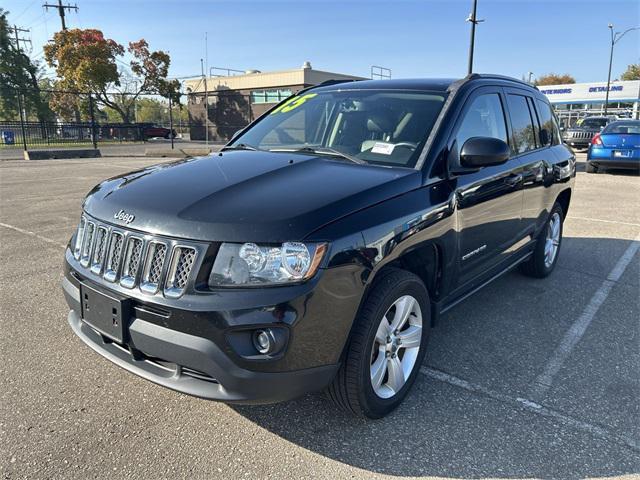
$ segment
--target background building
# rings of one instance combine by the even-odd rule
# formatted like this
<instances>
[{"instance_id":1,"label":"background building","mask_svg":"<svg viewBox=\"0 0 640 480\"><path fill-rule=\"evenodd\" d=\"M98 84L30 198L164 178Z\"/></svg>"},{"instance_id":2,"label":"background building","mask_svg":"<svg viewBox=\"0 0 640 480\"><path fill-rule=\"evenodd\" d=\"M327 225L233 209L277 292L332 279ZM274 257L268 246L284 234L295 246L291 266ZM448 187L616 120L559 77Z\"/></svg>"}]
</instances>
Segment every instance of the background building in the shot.
<instances>
[{"instance_id":1,"label":"background building","mask_svg":"<svg viewBox=\"0 0 640 480\"><path fill-rule=\"evenodd\" d=\"M578 83L572 84L539 86L540 91L545 94L554 107L562 124L566 126L574 125L579 119L587 116L603 114L607 86L606 82L596 82L594 83ZM633 81L616 81L610 83L608 115L614 115L624 118L639 118L640 90L640 80Z\"/></svg>"},{"instance_id":2,"label":"background building","mask_svg":"<svg viewBox=\"0 0 640 480\"><path fill-rule=\"evenodd\" d=\"M314 70L309 62L305 62L301 68L274 72L261 72L257 70L250 70L245 72L227 71L228 75L186 80L185 84L188 95L188 106L191 140L203 140L207 137L205 123L208 128L208 140L213 141L224 141L230 139L232 135L277 103L304 88L316 85L329 80L359 80L364 78L350 75Z\"/></svg>"}]
</instances>

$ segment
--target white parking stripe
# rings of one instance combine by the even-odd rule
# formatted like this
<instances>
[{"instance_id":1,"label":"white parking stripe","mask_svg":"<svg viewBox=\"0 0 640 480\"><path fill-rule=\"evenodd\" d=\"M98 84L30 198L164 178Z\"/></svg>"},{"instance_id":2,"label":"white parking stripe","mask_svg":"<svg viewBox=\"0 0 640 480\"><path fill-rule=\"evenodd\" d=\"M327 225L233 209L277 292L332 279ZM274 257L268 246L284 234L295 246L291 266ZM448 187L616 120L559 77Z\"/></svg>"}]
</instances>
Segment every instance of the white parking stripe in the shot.
<instances>
[{"instance_id":1,"label":"white parking stripe","mask_svg":"<svg viewBox=\"0 0 640 480\"><path fill-rule=\"evenodd\" d=\"M45 237L33 232L26 230L7 224L0 222L0 226L9 229L16 231L20 233L34 237L39 239L43 241L56 246L56 247L60 247L65 248L66 246L65 244L61 244L51 239Z\"/></svg>"},{"instance_id":2,"label":"white parking stripe","mask_svg":"<svg viewBox=\"0 0 640 480\"><path fill-rule=\"evenodd\" d=\"M634 439L624 436L620 436L610 432L604 428L577 419L560 412L544 406L531 400L519 397L515 397L489 389L480 385L472 383L449 374L429 367L423 366L420 370L421 373L429 377L465 390L474 393L480 394L503 403L510 404L524 409L532 413L557 420L567 425L608 441L624 445L636 451L640 451L640 443Z\"/></svg>"},{"instance_id":3,"label":"white parking stripe","mask_svg":"<svg viewBox=\"0 0 640 480\"><path fill-rule=\"evenodd\" d=\"M614 267L595 293L580 316L573 324L548 362L543 373L536 378L533 388L533 394L540 396L546 393L552 384L555 376L562 367L576 345L580 340L598 311L607 298L612 288L619 280L627 267L640 247L640 234L631 243Z\"/></svg>"},{"instance_id":4,"label":"white parking stripe","mask_svg":"<svg viewBox=\"0 0 640 480\"><path fill-rule=\"evenodd\" d=\"M634 226L638 227L640 224L638 223L624 222L612 220L609 220L593 218L581 217L569 215L567 219L570 220L578 220L590 222L598 222L615 224L620 225Z\"/></svg>"}]
</instances>

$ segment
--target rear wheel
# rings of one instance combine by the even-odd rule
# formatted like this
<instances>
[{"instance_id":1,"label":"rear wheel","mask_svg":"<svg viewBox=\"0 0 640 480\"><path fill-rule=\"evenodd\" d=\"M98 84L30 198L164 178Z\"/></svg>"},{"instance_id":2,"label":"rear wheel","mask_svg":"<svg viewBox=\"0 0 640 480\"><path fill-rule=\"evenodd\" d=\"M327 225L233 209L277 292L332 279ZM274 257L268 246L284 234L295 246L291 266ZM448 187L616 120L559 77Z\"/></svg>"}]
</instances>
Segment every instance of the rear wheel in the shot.
<instances>
[{"instance_id":1,"label":"rear wheel","mask_svg":"<svg viewBox=\"0 0 640 480\"><path fill-rule=\"evenodd\" d=\"M598 172L598 168L594 165L591 163L587 161L585 171L586 169L586 173L596 173Z\"/></svg>"},{"instance_id":2,"label":"rear wheel","mask_svg":"<svg viewBox=\"0 0 640 480\"><path fill-rule=\"evenodd\" d=\"M329 396L338 405L354 414L371 418L380 418L388 414L402 402L415 380L425 355L430 323L430 303L428 293L422 281L412 273L395 269L389 271L377 282L368 296L360 314L356 320L344 361L335 379L328 389Z\"/></svg>"},{"instance_id":3,"label":"rear wheel","mask_svg":"<svg viewBox=\"0 0 640 480\"><path fill-rule=\"evenodd\" d=\"M543 278L549 275L553 270L557 262L562 240L563 222L563 210L559 203L555 202L544 229L540 234L537 240L532 256L525 262L521 266L521 271L527 275L538 278Z\"/></svg>"}]
</instances>

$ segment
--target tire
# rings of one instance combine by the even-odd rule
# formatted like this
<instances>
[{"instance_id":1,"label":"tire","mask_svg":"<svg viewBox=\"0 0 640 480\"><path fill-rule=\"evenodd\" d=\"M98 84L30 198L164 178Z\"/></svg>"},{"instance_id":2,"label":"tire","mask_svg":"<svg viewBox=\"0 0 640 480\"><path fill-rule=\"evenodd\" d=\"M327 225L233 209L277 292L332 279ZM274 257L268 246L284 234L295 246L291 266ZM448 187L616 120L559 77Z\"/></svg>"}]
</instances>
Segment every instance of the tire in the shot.
<instances>
[{"instance_id":1,"label":"tire","mask_svg":"<svg viewBox=\"0 0 640 480\"><path fill-rule=\"evenodd\" d=\"M598 168L589 162L587 160L585 171L586 169L586 173L596 173L598 172Z\"/></svg>"},{"instance_id":2,"label":"tire","mask_svg":"<svg viewBox=\"0 0 640 480\"><path fill-rule=\"evenodd\" d=\"M540 233L537 240L531 257L525 262L521 264L521 270L525 275L537 278L543 278L548 276L554 269L558 259L562 242L563 225L564 217L562 207L556 202L553 207L547 220L544 229ZM552 243L557 242L552 257L547 255L548 242ZM557 220L557 233L554 233L553 226Z\"/></svg>"},{"instance_id":3,"label":"tire","mask_svg":"<svg viewBox=\"0 0 640 480\"><path fill-rule=\"evenodd\" d=\"M354 324L343 362L335 378L327 390L332 401L342 408L355 415L374 419L383 417L391 412L403 401L418 375L426 350L429 334L431 315L429 294L420 278L409 272L397 269L390 269L381 276L372 287ZM407 317L398 334L386 328L393 325L393 319ZM378 374L375 378L381 382L374 388L373 367ZM400 315L403 310L408 312L408 316ZM386 319L387 314L392 320L389 324ZM405 347L410 343L417 346ZM385 371L380 374L381 367Z\"/></svg>"}]
</instances>

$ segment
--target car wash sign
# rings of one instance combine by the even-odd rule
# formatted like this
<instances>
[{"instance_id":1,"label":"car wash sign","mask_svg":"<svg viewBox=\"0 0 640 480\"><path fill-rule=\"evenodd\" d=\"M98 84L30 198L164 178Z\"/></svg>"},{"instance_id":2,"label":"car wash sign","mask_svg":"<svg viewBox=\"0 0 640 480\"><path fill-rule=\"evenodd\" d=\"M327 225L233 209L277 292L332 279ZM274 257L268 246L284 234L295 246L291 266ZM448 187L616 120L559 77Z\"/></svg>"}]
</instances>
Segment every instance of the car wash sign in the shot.
<instances>
[{"instance_id":1,"label":"car wash sign","mask_svg":"<svg viewBox=\"0 0 640 480\"><path fill-rule=\"evenodd\" d=\"M538 86L539 90L549 98L550 102L554 104L571 103L601 103L605 101L607 86L606 82L601 82L597 83L582 83L558 85L552 85ZM609 101L621 102L619 101L634 102L639 100L640 81L621 81L619 82L612 82L609 89Z\"/></svg>"}]
</instances>

